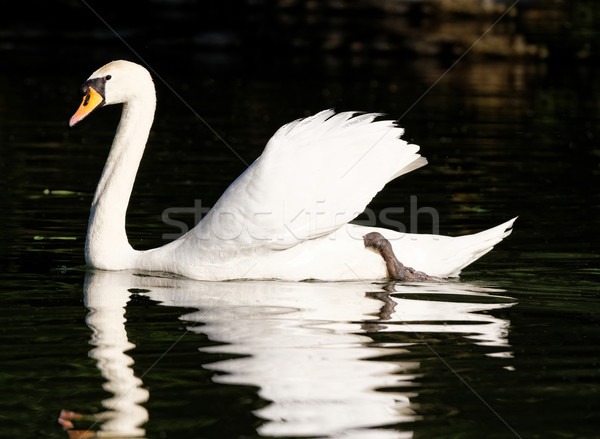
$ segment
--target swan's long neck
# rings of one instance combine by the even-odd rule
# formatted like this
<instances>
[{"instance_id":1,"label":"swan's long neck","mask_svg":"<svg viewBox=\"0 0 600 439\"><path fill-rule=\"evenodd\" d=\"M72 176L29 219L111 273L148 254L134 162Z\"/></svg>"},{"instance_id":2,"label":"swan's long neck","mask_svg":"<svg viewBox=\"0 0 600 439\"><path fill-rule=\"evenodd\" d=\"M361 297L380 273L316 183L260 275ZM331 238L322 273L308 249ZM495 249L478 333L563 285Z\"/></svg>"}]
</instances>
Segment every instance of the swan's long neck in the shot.
<instances>
[{"instance_id":1,"label":"swan's long neck","mask_svg":"<svg viewBox=\"0 0 600 439\"><path fill-rule=\"evenodd\" d=\"M154 86L150 83L143 94L137 95L124 103L120 122L112 146L93 199L89 221L85 252L86 262L92 267L104 269L124 269L133 268L137 253L128 242L125 226L126 220L126 212L137 172L145 147L153 120L156 103Z\"/></svg>"}]
</instances>

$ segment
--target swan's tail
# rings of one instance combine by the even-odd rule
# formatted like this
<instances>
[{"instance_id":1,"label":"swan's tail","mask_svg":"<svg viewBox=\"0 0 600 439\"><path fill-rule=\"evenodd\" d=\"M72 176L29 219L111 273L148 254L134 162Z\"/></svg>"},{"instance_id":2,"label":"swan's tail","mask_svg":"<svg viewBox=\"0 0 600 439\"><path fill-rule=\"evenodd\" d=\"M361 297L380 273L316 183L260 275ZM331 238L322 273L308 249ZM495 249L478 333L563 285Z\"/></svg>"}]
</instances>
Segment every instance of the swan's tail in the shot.
<instances>
[{"instance_id":1,"label":"swan's tail","mask_svg":"<svg viewBox=\"0 0 600 439\"><path fill-rule=\"evenodd\" d=\"M512 233L512 228L517 216L509 221L487 230L475 234L462 236L452 238L452 244L450 254L446 254L446 265L448 273L444 277L455 277L459 275L461 270L493 249L493 247L506 237Z\"/></svg>"},{"instance_id":2,"label":"swan's tail","mask_svg":"<svg viewBox=\"0 0 600 439\"><path fill-rule=\"evenodd\" d=\"M517 218L517 216L509 221L487 230L474 234L456 237L452 237L432 235L416 235L408 234L396 242L392 241L395 254L402 263L424 272L431 276L446 277L457 277L464 268L490 251L497 244L511 233L513 224Z\"/></svg>"}]
</instances>

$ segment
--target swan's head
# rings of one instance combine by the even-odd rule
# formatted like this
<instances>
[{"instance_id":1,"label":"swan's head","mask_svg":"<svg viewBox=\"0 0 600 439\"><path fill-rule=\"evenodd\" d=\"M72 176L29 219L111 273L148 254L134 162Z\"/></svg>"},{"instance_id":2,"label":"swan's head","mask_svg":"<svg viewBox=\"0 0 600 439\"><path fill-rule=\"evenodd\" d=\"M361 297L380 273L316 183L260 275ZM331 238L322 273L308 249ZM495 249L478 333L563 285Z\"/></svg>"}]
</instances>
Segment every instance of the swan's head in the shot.
<instances>
[{"instance_id":1,"label":"swan's head","mask_svg":"<svg viewBox=\"0 0 600 439\"><path fill-rule=\"evenodd\" d=\"M136 97L147 95L151 92L154 96L154 87L150 74L143 66L127 61L120 60L108 63L93 73L81 86L81 91L84 97L80 106L68 123L72 127L86 117L97 108L107 105L129 102Z\"/></svg>"}]
</instances>

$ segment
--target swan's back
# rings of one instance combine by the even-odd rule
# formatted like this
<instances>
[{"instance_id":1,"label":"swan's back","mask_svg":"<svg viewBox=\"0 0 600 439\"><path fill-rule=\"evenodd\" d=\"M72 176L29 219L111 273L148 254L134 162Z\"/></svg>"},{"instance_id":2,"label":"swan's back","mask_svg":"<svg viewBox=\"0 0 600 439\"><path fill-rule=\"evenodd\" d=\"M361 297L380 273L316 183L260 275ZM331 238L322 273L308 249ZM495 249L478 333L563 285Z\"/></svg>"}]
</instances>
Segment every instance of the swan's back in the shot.
<instances>
[{"instance_id":1,"label":"swan's back","mask_svg":"<svg viewBox=\"0 0 600 439\"><path fill-rule=\"evenodd\" d=\"M264 278L341 280L386 277L384 260L364 247L362 236L372 231L378 231L392 242L394 251L402 263L433 276L446 277L457 276L463 268L489 251L510 232L513 220L478 234L453 238L444 236L405 234L386 229L363 227L347 223L361 213L374 196L388 181L426 164L426 160L418 154L419 147L398 139L404 132L390 120L376 120L377 114L336 113L327 110L305 119L297 120L281 127L269 141L262 155L230 186L203 220L187 234L154 253L155 265L166 264L162 269L201 279Z\"/></svg>"}]
</instances>

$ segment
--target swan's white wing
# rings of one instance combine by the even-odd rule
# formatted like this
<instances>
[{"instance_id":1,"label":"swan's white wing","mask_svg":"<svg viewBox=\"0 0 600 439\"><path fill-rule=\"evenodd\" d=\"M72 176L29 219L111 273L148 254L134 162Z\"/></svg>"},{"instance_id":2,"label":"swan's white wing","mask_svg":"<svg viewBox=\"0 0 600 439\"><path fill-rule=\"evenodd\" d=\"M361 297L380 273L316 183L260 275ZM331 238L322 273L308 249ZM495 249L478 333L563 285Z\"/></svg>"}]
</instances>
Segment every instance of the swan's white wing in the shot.
<instances>
[{"instance_id":1,"label":"swan's white wing","mask_svg":"<svg viewBox=\"0 0 600 439\"><path fill-rule=\"evenodd\" d=\"M335 113L331 110L325 110L313 116L292 122L280 128L270 140L261 156L228 188L209 213L189 234L201 239L214 250L231 251L233 246L237 251L256 247L283 250L304 241L328 234L355 218L388 181L426 164L426 160L418 154L419 147L399 139L404 131L389 120L375 120L379 114Z\"/></svg>"}]
</instances>

